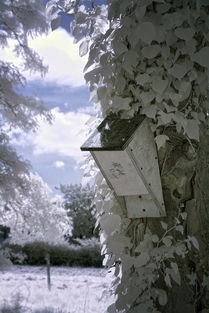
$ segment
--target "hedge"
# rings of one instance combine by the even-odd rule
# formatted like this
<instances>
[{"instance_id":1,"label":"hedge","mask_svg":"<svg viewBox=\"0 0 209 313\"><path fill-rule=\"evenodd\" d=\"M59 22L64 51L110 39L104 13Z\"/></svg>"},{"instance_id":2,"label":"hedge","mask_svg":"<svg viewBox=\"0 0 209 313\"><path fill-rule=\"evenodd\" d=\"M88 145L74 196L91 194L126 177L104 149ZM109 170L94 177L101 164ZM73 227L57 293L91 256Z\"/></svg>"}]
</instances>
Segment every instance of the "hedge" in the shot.
<instances>
[{"instance_id":1,"label":"hedge","mask_svg":"<svg viewBox=\"0 0 209 313\"><path fill-rule=\"evenodd\" d=\"M61 245L56 245L48 244L41 242L34 242L32 243L28 243L23 246L11 244L7 244L6 248L9 249L10 260L15 264L32 265L43 265L46 263L45 258L45 254L47 251L50 255L50 261L51 265L58 266L70 266L93 267L102 267L102 262L103 258L100 252L100 245L98 244L80 246L82 245L69 245L65 244ZM24 258L20 258L21 255L24 255Z\"/></svg>"}]
</instances>

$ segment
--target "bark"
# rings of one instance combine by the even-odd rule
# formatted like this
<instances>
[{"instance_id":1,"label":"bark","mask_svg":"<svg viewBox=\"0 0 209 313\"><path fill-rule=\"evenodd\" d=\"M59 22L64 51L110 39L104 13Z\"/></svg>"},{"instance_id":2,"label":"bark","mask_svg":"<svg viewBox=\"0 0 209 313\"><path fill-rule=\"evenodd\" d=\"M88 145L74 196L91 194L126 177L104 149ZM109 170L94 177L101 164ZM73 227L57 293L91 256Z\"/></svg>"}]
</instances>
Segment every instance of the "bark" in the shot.
<instances>
[{"instance_id":1,"label":"bark","mask_svg":"<svg viewBox=\"0 0 209 313\"><path fill-rule=\"evenodd\" d=\"M209 137L206 126L201 127L200 141L199 145L193 142L188 143L185 137L174 133L169 130L167 134L171 140L165 149L161 149L159 156L161 175L167 214L167 217L163 219L168 224L173 225L178 214L179 210L187 212L187 219L184 228L184 236L195 236L199 243L199 250L193 248L184 259L177 257L177 261L181 275L181 285L179 286L173 282L173 288L166 287L163 279L158 282L158 286L167 290L168 298L167 305L158 309L164 313L204 313L209 312L209 297L207 288L203 286L203 282L208 275L209 267L209 206L208 202L209 194L208 190L209 186ZM162 231L159 225L159 219L148 219L148 227L154 233L160 235ZM187 275L192 275L197 278L194 285L190 285ZM172 236L177 236L175 231Z\"/></svg>"}]
</instances>

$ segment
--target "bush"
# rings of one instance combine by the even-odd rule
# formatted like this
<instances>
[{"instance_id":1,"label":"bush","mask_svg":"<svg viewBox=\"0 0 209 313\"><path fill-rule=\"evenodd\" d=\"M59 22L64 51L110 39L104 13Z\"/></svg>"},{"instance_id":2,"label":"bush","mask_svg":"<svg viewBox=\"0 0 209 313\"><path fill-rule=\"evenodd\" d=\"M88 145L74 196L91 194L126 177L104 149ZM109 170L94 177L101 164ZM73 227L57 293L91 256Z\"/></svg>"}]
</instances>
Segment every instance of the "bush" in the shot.
<instances>
[{"instance_id":1,"label":"bush","mask_svg":"<svg viewBox=\"0 0 209 313\"><path fill-rule=\"evenodd\" d=\"M16 245L7 245L7 249L9 249L10 253L10 260L15 264L19 264L19 258L17 261L16 255L19 254L26 255L22 262L23 265L35 265L37 266L46 264L45 255L47 251L50 255L50 261L51 265L56 266L70 266L93 267L102 267L102 261L103 259L100 252L100 245L97 239L90 239L88 240L76 240L77 244L71 245L66 244L60 245L52 245L41 242L27 243L23 247Z\"/></svg>"}]
</instances>

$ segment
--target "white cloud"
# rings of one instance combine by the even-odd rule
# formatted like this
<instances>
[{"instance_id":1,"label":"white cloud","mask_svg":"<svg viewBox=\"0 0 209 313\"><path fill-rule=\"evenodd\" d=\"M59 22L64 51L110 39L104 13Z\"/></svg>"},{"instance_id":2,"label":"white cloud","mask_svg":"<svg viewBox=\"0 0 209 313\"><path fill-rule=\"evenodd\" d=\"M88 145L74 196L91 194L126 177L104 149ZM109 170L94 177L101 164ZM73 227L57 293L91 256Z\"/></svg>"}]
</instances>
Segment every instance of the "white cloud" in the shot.
<instances>
[{"instance_id":1,"label":"white cloud","mask_svg":"<svg viewBox=\"0 0 209 313\"><path fill-rule=\"evenodd\" d=\"M26 133L19 132L19 136L13 136L12 143L18 145L23 146L32 145L33 154L38 155L42 154L53 153L59 156L67 156L72 158L77 161L82 158L82 152L80 151L80 147L86 139L86 135L87 129L86 123L90 118L89 114L75 112L71 112L65 113L61 112L57 107L51 111L54 116L54 120L52 124L49 124L44 121L40 120L39 124L40 126L36 133L24 134Z\"/></svg>"},{"instance_id":2,"label":"white cloud","mask_svg":"<svg viewBox=\"0 0 209 313\"><path fill-rule=\"evenodd\" d=\"M52 164L57 168L63 168L65 165L66 164L62 161L56 160L58 161L56 161Z\"/></svg>"},{"instance_id":3,"label":"white cloud","mask_svg":"<svg viewBox=\"0 0 209 313\"><path fill-rule=\"evenodd\" d=\"M44 62L49 68L48 72L42 81L45 82L55 82L59 84L65 84L73 86L80 86L86 84L83 75L83 69L87 61L86 57L81 58L79 55L79 49L78 45L73 44L73 38L63 29L60 28L55 31L51 32L47 35L43 35L38 37L34 39L29 40L29 44L35 51L39 53ZM2 49L1 52L1 59L11 62L18 66L21 64L21 60L16 57L12 52L12 47L14 47L14 43L10 43L10 48ZM25 75L28 80L40 79L40 74L30 74L25 71Z\"/></svg>"}]
</instances>

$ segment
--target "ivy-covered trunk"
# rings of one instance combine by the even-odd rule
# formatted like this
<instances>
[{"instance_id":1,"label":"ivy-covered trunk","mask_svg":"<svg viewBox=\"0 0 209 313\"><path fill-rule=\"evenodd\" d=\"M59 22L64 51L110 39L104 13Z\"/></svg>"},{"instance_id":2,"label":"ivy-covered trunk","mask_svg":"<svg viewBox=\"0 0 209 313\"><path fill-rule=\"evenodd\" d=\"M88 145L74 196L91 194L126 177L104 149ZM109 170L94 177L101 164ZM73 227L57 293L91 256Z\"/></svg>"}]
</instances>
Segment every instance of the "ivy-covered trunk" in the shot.
<instances>
[{"instance_id":1,"label":"ivy-covered trunk","mask_svg":"<svg viewBox=\"0 0 209 313\"><path fill-rule=\"evenodd\" d=\"M164 313L192 313L209 312L209 282L208 278L209 270L209 204L208 200L209 174L209 138L207 126L202 125L200 133L200 141L198 146L193 142L189 142L182 136L172 133L167 134L170 140L166 147L159 153L161 174L164 193L164 198L167 210L167 217L163 220L170 226L174 225L179 212L185 212L187 216L183 224L182 234L175 233L175 228L171 233L175 240L191 237L195 237L198 242L199 249L192 247L188 252L185 257L175 255L175 262L177 262L181 278L181 283L179 284L173 281L171 287L167 287L164 279L166 272L161 273L162 277L156 283L156 287L165 289L168 297L166 306L160 306L160 311ZM162 236L163 231L159 224L159 220L149 218L148 225L152 233Z\"/></svg>"},{"instance_id":2,"label":"ivy-covered trunk","mask_svg":"<svg viewBox=\"0 0 209 313\"><path fill-rule=\"evenodd\" d=\"M97 221L101 228L103 251L106 256L106 266L115 268L116 284L115 292L117 296L116 303L109 308L108 313L188 313L206 313L209 308L207 292L208 278L208 264L209 220L207 199L209 183L208 165L209 161L208 109L209 53L209 4L207 0L107 0L107 6L99 5L96 1L92 1L92 7L84 7L82 1L72 2L64 1L63 10L70 13L74 12L75 19L71 28L77 41L81 40L80 55L85 55L89 50L89 59L85 69L85 77L95 102L100 104L103 115L117 114L121 119L127 119L144 114L150 122L159 153L159 162L167 216L163 218L136 218L129 218L123 203L116 203L101 177L97 179L96 203L98 216ZM56 1L51 1L51 7L60 10L55 5ZM142 194L133 194L140 197Z\"/></svg>"}]
</instances>

